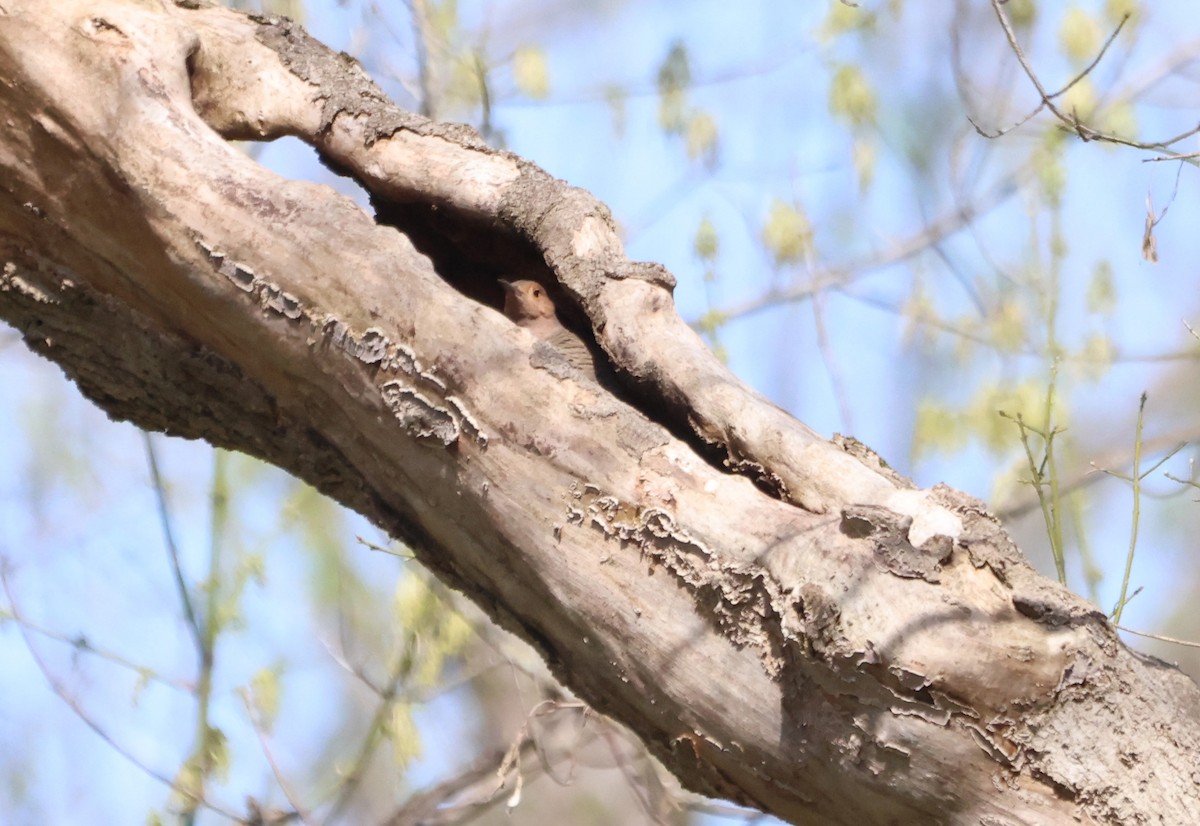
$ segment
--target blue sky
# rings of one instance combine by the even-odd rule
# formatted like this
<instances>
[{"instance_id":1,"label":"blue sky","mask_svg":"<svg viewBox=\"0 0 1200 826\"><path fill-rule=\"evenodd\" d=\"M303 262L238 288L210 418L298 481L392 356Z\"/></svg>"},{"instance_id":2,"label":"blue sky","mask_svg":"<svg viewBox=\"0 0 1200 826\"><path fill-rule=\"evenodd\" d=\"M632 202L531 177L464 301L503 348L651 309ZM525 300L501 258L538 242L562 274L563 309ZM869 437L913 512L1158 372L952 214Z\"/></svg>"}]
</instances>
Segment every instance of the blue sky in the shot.
<instances>
[{"instance_id":1,"label":"blue sky","mask_svg":"<svg viewBox=\"0 0 1200 826\"><path fill-rule=\"evenodd\" d=\"M973 135L952 80L946 12L911 10L869 41L816 37L827 4L680 2L589 4L463 2L460 17L496 65L497 89L506 85L505 59L524 44L545 48L553 91L546 102L501 94L494 113L511 149L608 202L626 233L629 257L662 262L678 276L677 306L688 320L808 276L808 269L856 260L919 229L1016 165L1043 139L1041 120L993 143ZM1043 358L981 351L964 362L954 356L961 342L941 334L927 349L914 345L898 310L920 283L947 316L970 318L972 285L1005 283L1017 294L1053 223L1034 197L1023 191L936 250L866 276L820 300L777 307L732 323L720 333L733 371L825 435L848 430L924 486L944 481L987 499L1018 452L992 453L976 442L953 454L911 455L915 410L922 399L964 403L986 382L1046 378ZM0 329L0 545L17 603L29 621L122 653L172 678L191 679L195 667L172 587L139 435L128 425L110 423L64 382L57 368L28 354ZM1147 193L1159 211L1171 199L1179 169L1135 151L1074 143L1064 156L1061 338L1075 349L1091 333L1107 332L1130 359L1093 381L1064 366L1062 407L1082 460L1131 442L1138 394L1149 389L1147 434L1194 431L1195 361L1159 363L1147 358L1194 345L1181 322L1196 322L1197 192L1194 167L1184 167L1170 212L1158 229L1160 263L1148 264L1139 253ZM329 670L327 625L318 610L294 603L294 594L312 595L317 565L277 512L295 491L283 475L241 470L256 483L241 504L239 547L265 556L269 582L246 591L246 627L222 648L218 720L243 758L221 797L239 806L242 794L264 795L267 776L234 691L260 668L284 662L289 679L282 721L312 728L295 742L315 747L341 719L334 708L318 721L305 711L354 691ZM32 742L28 760L0 764L0 798L44 812L44 823L71 822L82 801L103 822L121 822L165 801L165 789L88 733L50 690L12 622L0 627L0 742ZM192 703L184 692L163 685L136 691L137 676L43 638L36 649L129 749L169 776L190 748ZM1187 494L1146 505L1134 581L1147 589L1126 615L1128 624L1152 630L1190 593L1197 506ZM695 163L658 127L654 77L670 43L684 42L697 83L688 99L715 117L720 129L720 163L712 170ZM411 70L403 13L390 12L397 43L354 2L339 6L311 3L307 24L324 43L359 54L402 104L411 102L391 75ZM208 544L207 499L213 459L206 446L159 438L187 571L195 583L204 576ZM828 114L830 67L862 64L880 101L875 182L862 192L854 170L851 131ZM1102 88L1151 75L1164 56L1197 38L1191 3L1157 3L1134 50L1117 49L1096 76ZM980 24L966 50L972 76L982 89L999 82L1005 92L975 98L978 117L1009 125L1033 99L994 30ZM1100 605L1111 608L1128 539L1128 487L1108 480L1084 508L1094 551L1106 573ZM803 204L813 223L816 253L809 263L777 270L760 242L762 224L774 199ZM1175 134L1195 109L1194 73L1186 63L1162 79L1136 109L1144 135ZM359 519L338 526L347 563L387 601L402 564L353 543L355 533L380 541ZM281 174L344 187L296 140L264 148L260 160ZM1035 31L1029 51L1049 79L1071 75L1057 48L1053 9ZM1087 311L1083 297L1098 261L1112 265L1119 308L1108 318ZM692 238L706 216L721 238L715 282L706 287ZM1015 536L1043 571L1052 571L1037 520L1016 524ZM454 755L432 745L409 781L432 782L454 762ZM452 697L422 714L469 728L471 707ZM612 84L630 91L620 131L601 95ZM905 158L924 156L930 185L916 179ZM1156 493L1180 490L1158 476L1150 485ZM1169 466L1185 476L1189 448ZM835 394L841 386L850 416L845 422Z\"/></svg>"}]
</instances>

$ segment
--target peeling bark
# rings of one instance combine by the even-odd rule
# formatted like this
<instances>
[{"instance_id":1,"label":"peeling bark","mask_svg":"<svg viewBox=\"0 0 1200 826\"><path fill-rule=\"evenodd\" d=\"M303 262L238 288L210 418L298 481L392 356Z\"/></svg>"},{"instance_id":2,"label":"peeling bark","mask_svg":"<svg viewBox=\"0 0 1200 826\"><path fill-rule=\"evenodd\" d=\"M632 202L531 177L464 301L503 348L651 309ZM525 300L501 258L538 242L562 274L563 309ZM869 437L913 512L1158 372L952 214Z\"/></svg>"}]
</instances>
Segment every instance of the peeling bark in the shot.
<instances>
[{"instance_id":1,"label":"peeling bark","mask_svg":"<svg viewBox=\"0 0 1200 826\"><path fill-rule=\"evenodd\" d=\"M606 207L514 155L489 148L467 127L432 122L392 106L351 58L327 51L286 19L247 16L194 1L0 0L0 167L0 315L113 417L254 454L289 470L408 542L422 562L540 650L558 677L595 707L630 726L689 789L759 807L797 824L1200 823L1198 689L1171 667L1128 651L1093 607L1034 573L983 505L946 487L918 491L854 439L824 440L730 376L674 311L671 276L659 266L627 261ZM515 273L557 286L570 323L597 339L621 384L608 389L549 368L534 339L500 315L497 278ZM231 139L267 139L295 134L372 193L375 217L324 187L279 179L228 144Z\"/></svg>"}]
</instances>

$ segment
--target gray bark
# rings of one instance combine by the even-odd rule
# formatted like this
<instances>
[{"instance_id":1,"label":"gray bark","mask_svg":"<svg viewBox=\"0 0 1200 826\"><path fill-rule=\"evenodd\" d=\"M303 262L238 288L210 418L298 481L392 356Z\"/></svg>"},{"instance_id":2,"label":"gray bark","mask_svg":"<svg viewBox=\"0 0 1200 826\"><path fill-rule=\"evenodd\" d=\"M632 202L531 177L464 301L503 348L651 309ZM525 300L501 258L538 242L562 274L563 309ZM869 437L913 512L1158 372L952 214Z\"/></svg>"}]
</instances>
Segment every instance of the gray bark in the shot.
<instances>
[{"instance_id":1,"label":"gray bark","mask_svg":"<svg viewBox=\"0 0 1200 826\"><path fill-rule=\"evenodd\" d=\"M424 564L539 649L557 676L596 708L628 725L689 789L759 807L797 824L1200 823L1197 687L1172 668L1128 651L1094 608L1033 572L982 504L945 487L918 491L853 439L823 440L730 375L676 314L666 271L627 259L604 205L515 156L486 147L468 127L432 122L392 106L350 58L327 51L286 20L246 16L190 0L0 0L0 169L0 315L114 418L254 454L287 469L407 541ZM620 379L619 388L586 382L500 313L499 277L532 277L554 286L572 324L598 340ZM379 221L326 187L279 179L227 142L297 135L372 194Z\"/></svg>"}]
</instances>

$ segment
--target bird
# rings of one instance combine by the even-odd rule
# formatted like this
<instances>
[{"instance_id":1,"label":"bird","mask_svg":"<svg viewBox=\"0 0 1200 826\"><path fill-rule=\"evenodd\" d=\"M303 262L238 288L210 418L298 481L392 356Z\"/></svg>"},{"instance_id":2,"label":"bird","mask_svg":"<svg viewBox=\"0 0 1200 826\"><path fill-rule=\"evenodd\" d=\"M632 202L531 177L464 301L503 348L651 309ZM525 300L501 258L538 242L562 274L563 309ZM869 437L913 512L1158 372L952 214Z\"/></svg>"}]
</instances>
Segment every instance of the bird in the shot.
<instances>
[{"instance_id":1,"label":"bird","mask_svg":"<svg viewBox=\"0 0 1200 826\"><path fill-rule=\"evenodd\" d=\"M557 316L554 303L543 286L533 280L521 280L513 281L499 280L505 291L504 315L516 324L532 333L536 338L554 347L566 358L567 362L593 381L597 381L595 362L591 351L582 339L563 325Z\"/></svg>"}]
</instances>

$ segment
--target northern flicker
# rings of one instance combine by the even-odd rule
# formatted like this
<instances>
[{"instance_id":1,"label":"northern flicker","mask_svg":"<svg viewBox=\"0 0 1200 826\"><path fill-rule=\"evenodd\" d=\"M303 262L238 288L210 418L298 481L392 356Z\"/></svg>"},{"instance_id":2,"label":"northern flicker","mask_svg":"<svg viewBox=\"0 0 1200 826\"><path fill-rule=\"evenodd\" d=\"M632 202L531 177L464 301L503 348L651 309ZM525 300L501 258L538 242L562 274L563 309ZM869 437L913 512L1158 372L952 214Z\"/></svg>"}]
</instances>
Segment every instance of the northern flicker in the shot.
<instances>
[{"instance_id":1,"label":"northern flicker","mask_svg":"<svg viewBox=\"0 0 1200 826\"><path fill-rule=\"evenodd\" d=\"M594 360L591 352L583 340L564 326L557 317L554 304L543 286L531 280L520 280L513 282L500 280L505 290L504 314L515 323L562 353L569 363L594 381L597 380Z\"/></svg>"}]
</instances>

